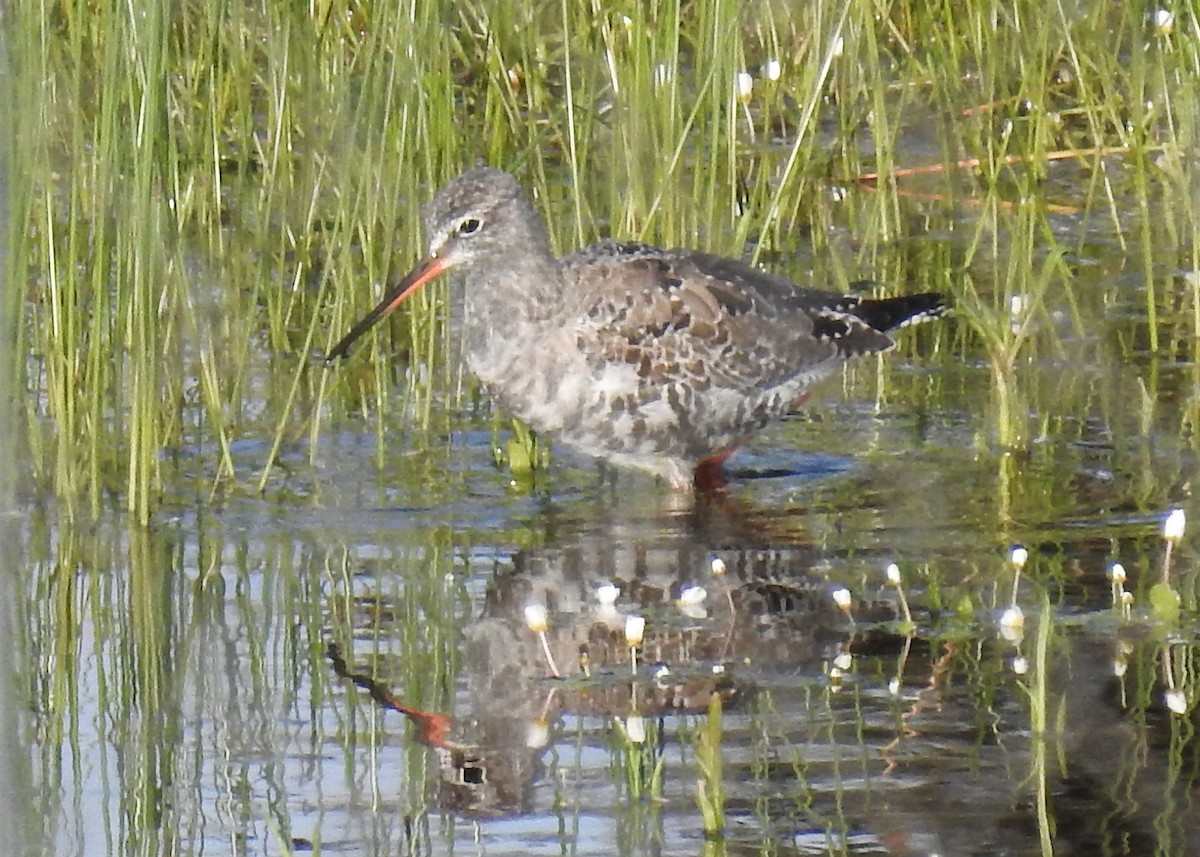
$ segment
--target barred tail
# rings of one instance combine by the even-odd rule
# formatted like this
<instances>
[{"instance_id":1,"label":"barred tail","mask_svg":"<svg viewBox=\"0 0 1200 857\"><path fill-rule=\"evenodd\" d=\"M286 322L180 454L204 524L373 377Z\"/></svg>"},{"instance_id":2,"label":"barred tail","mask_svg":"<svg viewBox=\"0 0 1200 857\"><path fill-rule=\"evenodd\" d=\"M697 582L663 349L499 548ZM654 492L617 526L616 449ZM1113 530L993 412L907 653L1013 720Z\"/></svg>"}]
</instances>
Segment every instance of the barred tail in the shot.
<instances>
[{"instance_id":1,"label":"barred tail","mask_svg":"<svg viewBox=\"0 0 1200 857\"><path fill-rule=\"evenodd\" d=\"M852 313L872 328L884 334L910 325L921 323L938 318L945 314L948 309L942 294L929 292L878 299L864 299L853 308Z\"/></svg>"}]
</instances>

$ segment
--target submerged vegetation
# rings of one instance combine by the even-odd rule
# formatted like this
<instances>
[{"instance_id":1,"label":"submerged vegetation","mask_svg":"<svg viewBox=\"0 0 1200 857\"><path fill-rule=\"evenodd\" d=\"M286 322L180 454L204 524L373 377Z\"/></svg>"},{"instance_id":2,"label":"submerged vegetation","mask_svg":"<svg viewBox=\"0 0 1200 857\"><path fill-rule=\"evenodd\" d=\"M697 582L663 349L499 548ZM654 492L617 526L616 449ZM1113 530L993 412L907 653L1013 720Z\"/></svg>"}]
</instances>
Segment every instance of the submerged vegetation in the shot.
<instances>
[{"instance_id":1,"label":"submerged vegetation","mask_svg":"<svg viewBox=\"0 0 1200 857\"><path fill-rule=\"evenodd\" d=\"M1195 16L1122 3L1047 10L1040 4L733 3L611 4L562 0L536 3L238 5L133 3L84 9L15 3L6 16L14 80L11 303L19 306L21 438L36 487L94 515L115 497L141 522L186 484L199 497L271 488L273 463L285 447L316 443L330 426L353 414L371 419L380 441L400 423L417 434L437 416L430 391L466 389L446 346L443 301L432 291L350 364L332 373L313 360L421 249L420 206L445 179L479 160L510 169L536 194L560 250L609 234L747 257L830 289L867 277L890 289L934 289L951 293L962 320L951 332L927 332L921 350L932 366L982 360L991 368L991 392L978 443L1019 452L1051 430L1080 432L1071 415L1097 406L1109 433L1132 440L1159 419L1158 402L1171 397L1181 433L1196 417L1196 398L1157 361L1168 354L1195 363L1200 322L1195 163L1200 43ZM1096 349L1116 349L1138 376L1059 390L1044 388L1035 369L1040 360L1092 361ZM239 440L270 437L270 446L252 465L233 454ZM953 373L933 393L943 405L979 408L955 402Z\"/></svg>"}]
</instances>

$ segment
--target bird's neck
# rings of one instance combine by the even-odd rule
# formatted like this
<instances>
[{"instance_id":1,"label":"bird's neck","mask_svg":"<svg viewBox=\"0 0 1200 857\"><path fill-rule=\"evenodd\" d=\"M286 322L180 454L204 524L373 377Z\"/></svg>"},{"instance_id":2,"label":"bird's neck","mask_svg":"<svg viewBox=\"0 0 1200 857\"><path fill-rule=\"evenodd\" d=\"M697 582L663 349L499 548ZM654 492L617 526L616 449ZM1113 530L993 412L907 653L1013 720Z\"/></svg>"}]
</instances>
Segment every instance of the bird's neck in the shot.
<instances>
[{"instance_id":1,"label":"bird's neck","mask_svg":"<svg viewBox=\"0 0 1200 857\"><path fill-rule=\"evenodd\" d=\"M550 323L563 312L563 283L560 265L544 240L499 260L485 271L473 271L468 275L465 286L466 319L468 326L485 325L497 336L506 330L527 329L530 324Z\"/></svg>"},{"instance_id":2,"label":"bird's neck","mask_svg":"<svg viewBox=\"0 0 1200 857\"><path fill-rule=\"evenodd\" d=\"M562 272L549 247L532 252L526 249L485 272L473 272L466 278L463 326L463 343L465 360L476 376L488 386L511 382L512 378L528 373L530 356L545 348L560 348L559 342L566 329L562 290Z\"/></svg>"}]
</instances>

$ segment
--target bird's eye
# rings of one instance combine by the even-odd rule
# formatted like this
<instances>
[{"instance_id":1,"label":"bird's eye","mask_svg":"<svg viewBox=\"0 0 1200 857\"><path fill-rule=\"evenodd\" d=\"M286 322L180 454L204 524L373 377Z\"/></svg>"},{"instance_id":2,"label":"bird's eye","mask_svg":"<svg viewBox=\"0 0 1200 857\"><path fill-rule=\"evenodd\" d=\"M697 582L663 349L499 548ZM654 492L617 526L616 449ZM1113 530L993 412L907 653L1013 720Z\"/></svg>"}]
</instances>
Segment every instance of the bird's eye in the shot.
<instances>
[{"instance_id":1,"label":"bird's eye","mask_svg":"<svg viewBox=\"0 0 1200 857\"><path fill-rule=\"evenodd\" d=\"M458 229L459 233L463 235L471 235L478 231L481 226L480 220L473 218L467 218L460 223Z\"/></svg>"}]
</instances>

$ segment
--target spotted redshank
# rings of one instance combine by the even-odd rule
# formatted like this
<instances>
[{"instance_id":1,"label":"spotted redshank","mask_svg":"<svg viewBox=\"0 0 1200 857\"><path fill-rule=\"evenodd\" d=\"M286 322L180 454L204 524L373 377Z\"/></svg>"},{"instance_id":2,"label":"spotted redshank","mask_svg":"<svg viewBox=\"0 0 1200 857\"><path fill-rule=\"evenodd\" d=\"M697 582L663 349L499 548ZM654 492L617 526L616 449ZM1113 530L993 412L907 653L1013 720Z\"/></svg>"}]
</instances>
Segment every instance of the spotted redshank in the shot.
<instances>
[{"instance_id":1,"label":"spotted redshank","mask_svg":"<svg viewBox=\"0 0 1200 857\"><path fill-rule=\"evenodd\" d=\"M677 490L689 490L695 481L709 481L737 445L802 401L811 384L855 357L892 348L891 331L942 314L942 297L934 292L875 300L800 289L790 281L734 260L691 250L605 240L560 259L554 256L542 221L514 178L501 170L478 167L445 184L425 212L430 252L326 355L329 363L343 356L363 333L433 278L459 268L465 276L464 351L466 363L499 405L531 426L594 458L658 475Z\"/></svg>"}]
</instances>

